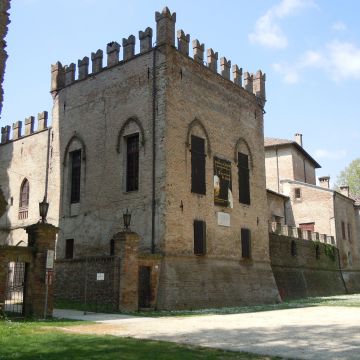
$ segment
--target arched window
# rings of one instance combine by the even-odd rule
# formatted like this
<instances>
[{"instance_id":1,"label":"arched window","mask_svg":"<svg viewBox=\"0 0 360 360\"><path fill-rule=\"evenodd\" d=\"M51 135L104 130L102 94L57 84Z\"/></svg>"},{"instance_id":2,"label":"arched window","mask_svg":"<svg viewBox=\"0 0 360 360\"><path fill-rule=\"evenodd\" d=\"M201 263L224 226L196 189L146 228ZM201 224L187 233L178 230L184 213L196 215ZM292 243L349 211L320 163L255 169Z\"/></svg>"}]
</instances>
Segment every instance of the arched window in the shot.
<instances>
[{"instance_id":1,"label":"arched window","mask_svg":"<svg viewBox=\"0 0 360 360\"><path fill-rule=\"evenodd\" d=\"M20 190L19 203L19 219L24 219L28 218L29 195L29 181L26 179L24 179L21 186Z\"/></svg>"}]
</instances>

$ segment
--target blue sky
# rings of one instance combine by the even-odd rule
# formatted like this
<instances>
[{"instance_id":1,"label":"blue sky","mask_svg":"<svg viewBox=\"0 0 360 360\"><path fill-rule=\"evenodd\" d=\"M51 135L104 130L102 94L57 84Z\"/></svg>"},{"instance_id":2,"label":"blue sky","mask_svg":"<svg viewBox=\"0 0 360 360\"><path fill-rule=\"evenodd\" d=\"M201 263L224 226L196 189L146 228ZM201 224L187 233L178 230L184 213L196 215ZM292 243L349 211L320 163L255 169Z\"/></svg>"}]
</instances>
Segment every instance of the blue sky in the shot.
<instances>
[{"instance_id":1,"label":"blue sky","mask_svg":"<svg viewBox=\"0 0 360 360\"><path fill-rule=\"evenodd\" d=\"M265 136L291 139L297 131L303 134L304 147L323 167L317 171L317 176L330 175L333 182L341 170L354 159L359 157L360 128L358 124L360 117L360 108L357 103L360 83L360 27L358 19L360 12L360 0L225 0L221 2L209 0L199 0L191 2L178 0L158 1L133 0L129 1L113 0L12 0L11 19L7 41L8 58L4 83L5 97L0 121L2 127L44 110L51 112L52 99L49 93L50 83L50 65L58 60L64 64L74 63L100 48L105 51L107 42L116 41L121 44L122 38L133 34L137 37L138 31L150 26L155 29L154 11L161 11L165 5L177 13L176 29L182 29L205 44L206 49L210 47L246 71L254 72L261 68L267 75L266 87L267 95L265 122Z\"/></svg>"}]
</instances>

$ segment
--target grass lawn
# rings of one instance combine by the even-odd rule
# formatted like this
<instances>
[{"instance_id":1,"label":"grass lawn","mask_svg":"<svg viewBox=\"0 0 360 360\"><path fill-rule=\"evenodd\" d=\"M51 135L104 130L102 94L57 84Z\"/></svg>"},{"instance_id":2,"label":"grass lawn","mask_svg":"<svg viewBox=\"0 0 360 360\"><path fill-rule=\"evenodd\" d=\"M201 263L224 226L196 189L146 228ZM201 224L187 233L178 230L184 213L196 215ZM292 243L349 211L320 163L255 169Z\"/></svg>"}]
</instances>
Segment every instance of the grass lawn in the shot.
<instances>
[{"instance_id":1,"label":"grass lawn","mask_svg":"<svg viewBox=\"0 0 360 360\"><path fill-rule=\"evenodd\" d=\"M156 360L167 359L175 360L194 359L229 359L272 360L280 358L217 350L195 347L182 346L173 343L106 336L67 334L60 332L56 327L83 324L85 322L43 321L28 321L18 322L1 320L0 325L0 360L10 359L33 360L51 360L84 359L88 360L97 359L105 360L116 359L152 359Z\"/></svg>"}]
</instances>

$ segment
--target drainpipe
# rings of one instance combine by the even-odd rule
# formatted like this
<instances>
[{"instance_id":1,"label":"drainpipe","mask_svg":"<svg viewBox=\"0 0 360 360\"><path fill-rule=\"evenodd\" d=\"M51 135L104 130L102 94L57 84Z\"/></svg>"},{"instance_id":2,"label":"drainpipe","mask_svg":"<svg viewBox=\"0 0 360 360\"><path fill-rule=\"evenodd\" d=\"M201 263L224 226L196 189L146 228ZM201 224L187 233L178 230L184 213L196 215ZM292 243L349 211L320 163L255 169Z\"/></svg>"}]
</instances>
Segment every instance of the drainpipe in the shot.
<instances>
[{"instance_id":1,"label":"drainpipe","mask_svg":"<svg viewBox=\"0 0 360 360\"><path fill-rule=\"evenodd\" d=\"M155 164L156 158L156 142L155 144L156 138L155 134L156 126L156 97L157 93L156 84L156 57L157 47L155 46L153 50L153 64L152 74L153 78L152 99L152 212L151 243L151 253L154 254L155 252L155 216L156 198L155 194L156 188L155 179L156 181L156 168Z\"/></svg>"},{"instance_id":2,"label":"drainpipe","mask_svg":"<svg viewBox=\"0 0 360 360\"><path fill-rule=\"evenodd\" d=\"M337 226L336 207L336 193L334 190L333 195L334 218L335 229L336 243L336 247L338 258L338 262L339 270L341 277L346 293L349 293L347 288L346 283L344 279L341 264L340 253L338 245L337 228L338 230Z\"/></svg>"}]
</instances>

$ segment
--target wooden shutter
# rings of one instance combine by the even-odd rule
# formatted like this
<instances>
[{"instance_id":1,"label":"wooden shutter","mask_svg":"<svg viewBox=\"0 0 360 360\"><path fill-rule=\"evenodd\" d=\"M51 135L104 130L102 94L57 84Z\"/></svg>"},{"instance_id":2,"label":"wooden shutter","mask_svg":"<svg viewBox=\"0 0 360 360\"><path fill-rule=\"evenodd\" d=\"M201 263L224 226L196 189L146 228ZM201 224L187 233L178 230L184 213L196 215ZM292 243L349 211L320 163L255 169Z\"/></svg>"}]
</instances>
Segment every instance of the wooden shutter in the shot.
<instances>
[{"instance_id":1,"label":"wooden shutter","mask_svg":"<svg viewBox=\"0 0 360 360\"><path fill-rule=\"evenodd\" d=\"M249 166L248 155L242 153L238 153L238 170L239 192L239 202L241 203L250 205L250 187L249 170Z\"/></svg>"},{"instance_id":2,"label":"wooden shutter","mask_svg":"<svg viewBox=\"0 0 360 360\"><path fill-rule=\"evenodd\" d=\"M68 239L66 240L65 253L65 258L67 259L71 259L73 258L74 248L74 239Z\"/></svg>"},{"instance_id":3,"label":"wooden shutter","mask_svg":"<svg viewBox=\"0 0 360 360\"><path fill-rule=\"evenodd\" d=\"M205 171L205 139L192 135L191 138L191 192L201 194L206 194Z\"/></svg>"},{"instance_id":4,"label":"wooden shutter","mask_svg":"<svg viewBox=\"0 0 360 360\"><path fill-rule=\"evenodd\" d=\"M77 150L70 153L71 163L71 203L76 203L80 202L80 195L81 173L81 150Z\"/></svg>"},{"instance_id":5,"label":"wooden shutter","mask_svg":"<svg viewBox=\"0 0 360 360\"><path fill-rule=\"evenodd\" d=\"M206 252L206 223L203 221L198 220L194 220L194 254L197 255L204 255Z\"/></svg>"},{"instance_id":6,"label":"wooden shutter","mask_svg":"<svg viewBox=\"0 0 360 360\"><path fill-rule=\"evenodd\" d=\"M251 258L251 241L250 230L248 229L242 228L241 231L241 236L242 254L242 258L246 258L247 259Z\"/></svg>"},{"instance_id":7,"label":"wooden shutter","mask_svg":"<svg viewBox=\"0 0 360 360\"><path fill-rule=\"evenodd\" d=\"M127 137L127 148L126 181L126 191L134 191L138 190L139 178L139 134L135 134Z\"/></svg>"}]
</instances>

